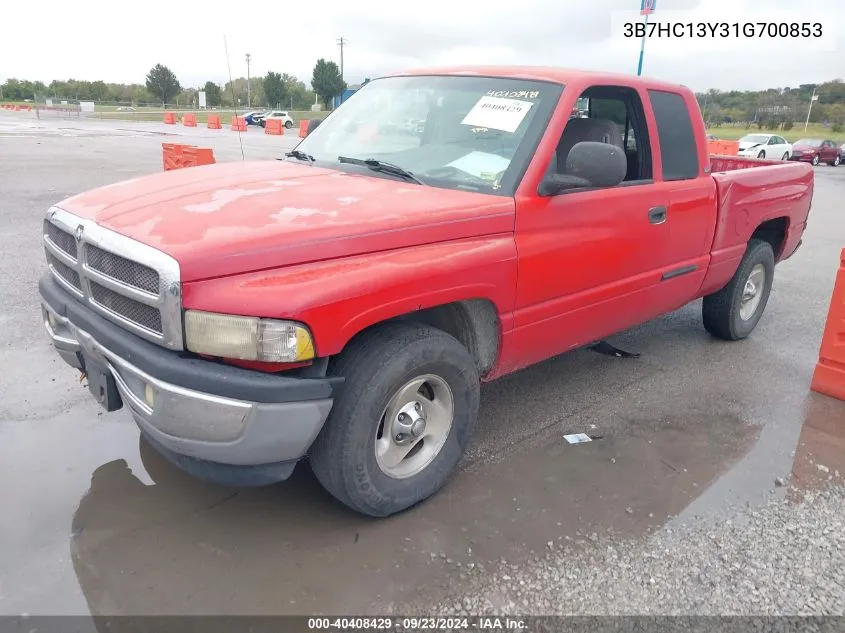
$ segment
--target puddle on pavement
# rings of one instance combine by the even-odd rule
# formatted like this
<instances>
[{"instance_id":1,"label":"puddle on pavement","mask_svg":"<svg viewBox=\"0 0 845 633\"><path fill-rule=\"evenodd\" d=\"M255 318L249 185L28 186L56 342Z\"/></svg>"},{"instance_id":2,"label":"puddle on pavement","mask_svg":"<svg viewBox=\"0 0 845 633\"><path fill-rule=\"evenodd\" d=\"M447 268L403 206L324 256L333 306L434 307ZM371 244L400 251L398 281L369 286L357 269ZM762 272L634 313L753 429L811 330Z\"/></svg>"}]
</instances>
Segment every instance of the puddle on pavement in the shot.
<instances>
[{"instance_id":1,"label":"puddle on pavement","mask_svg":"<svg viewBox=\"0 0 845 633\"><path fill-rule=\"evenodd\" d=\"M790 499L796 502L801 501L807 492L834 482L841 483L845 472L845 402L819 394L812 393L808 399L807 415L800 434L793 464L790 481L784 482L790 484L789 493Z\"/></svg>"},{"instance_id":2,"label":"puddle on pavement","mask_svg":"<svg viewBox=\"0 0 845 633\"><path fill-rule=\"evenodd\" d=\"M642 535L682 508L753 444L758 429L731 417L707 418L691 416L683 420L651 421L648 429L638 432L632 419L631 434L571 445L556 435L541 448L515 452L505 461L462 472L450 485L425 504L388 520L367 519L347 510L324 493L307 467L299 467L287 483L263 489L231 490L201 483L174 469L143 442L140 446L142 461L154 485L144 485L121 459L98 467L73 519L71 545L73 567L92 613L251 613L255 614L401 611L424 585L429 600L451 593L465 570L505 560L515 564L543 551L549 540L589 538L592 531L621 535Z\"/></svg>"}]
</instances>

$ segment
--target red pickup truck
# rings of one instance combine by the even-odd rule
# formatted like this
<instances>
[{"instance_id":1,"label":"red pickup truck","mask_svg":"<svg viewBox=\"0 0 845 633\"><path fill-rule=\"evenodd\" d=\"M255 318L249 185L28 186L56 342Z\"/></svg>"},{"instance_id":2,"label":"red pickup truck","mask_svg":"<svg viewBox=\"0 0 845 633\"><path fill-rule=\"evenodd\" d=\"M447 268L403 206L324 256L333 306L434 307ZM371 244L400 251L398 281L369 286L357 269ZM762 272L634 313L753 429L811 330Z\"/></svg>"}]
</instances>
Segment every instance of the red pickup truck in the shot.
<instances>
[{"instance_id":1,"label":"red pickup truck","mask_svg":"<svg viewBox=\"0 0 845 633\"><path fill-rule=\"evenodd\" d=\"M798 249L811 206L814 172L809 164L708 156L705 128L693 93L686 87L628 76L545 68L463 67L413 71L370 81L281 160L219 164L155 174L85 192L58 203L45 216L43 241L50 270L39 281L45 326L60 356L87 376L89 389L108 411L127 405L146 440L177 466L208 480L247 486L284 481L299 461L307 458L320 482L339 500L361 513L383 517L412 506L436 492L454 472L472 436L479 406L479 384L575 348L586 346L703 297L703 326L718 339L741 340L755 329L769 298L775 266ZM570 117L576 103L586 104L586 116Z\"/></svg>"}]
</instances>

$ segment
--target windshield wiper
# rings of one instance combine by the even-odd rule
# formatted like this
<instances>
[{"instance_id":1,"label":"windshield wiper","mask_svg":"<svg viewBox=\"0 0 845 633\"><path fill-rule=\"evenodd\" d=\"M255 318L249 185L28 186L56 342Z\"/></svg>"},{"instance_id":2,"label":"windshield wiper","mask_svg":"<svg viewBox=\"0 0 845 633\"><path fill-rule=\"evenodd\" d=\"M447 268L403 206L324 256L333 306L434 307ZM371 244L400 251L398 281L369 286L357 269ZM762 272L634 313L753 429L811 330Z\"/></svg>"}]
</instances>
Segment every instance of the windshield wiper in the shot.
<instances>
[{"instance_id":1,"label":"windshield wiper","mask_svg":"<svg viewBox=\"0 0 845 633\"><path fill-rule=\"evenodd\" d=\"M307 153L303 152L299 150L293 150L286 153L284 157L292 157L297 159L303 161L315 162L316 159L311 155Z\"/></svg>"},{"instance_id":2,"label":"windshield wiper","mask_svg":"<svg viewBox=\"0 0 845 633\"><path fill-rule=\"evenodd\" d=\"M366 166L372 170L397 176L420 185L426 185L423 181L418 178L411 172L400 166L390 163L371 158L365 159L360 159L351 157L339 156L337 160L341 163L345 163Z\"/></svg>"}]
</instances>

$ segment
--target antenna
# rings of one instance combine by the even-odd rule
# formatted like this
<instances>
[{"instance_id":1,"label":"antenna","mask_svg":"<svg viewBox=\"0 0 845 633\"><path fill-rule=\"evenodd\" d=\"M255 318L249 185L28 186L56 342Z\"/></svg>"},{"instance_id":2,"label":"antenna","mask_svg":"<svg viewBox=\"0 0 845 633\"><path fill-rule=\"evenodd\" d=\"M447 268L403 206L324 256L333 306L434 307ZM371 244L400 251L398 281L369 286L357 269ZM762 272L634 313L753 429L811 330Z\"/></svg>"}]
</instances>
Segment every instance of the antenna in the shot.
<instances>
[{"instance_id":1,"label":"antenna","mask_svg":"<svg viewBox=\"0 0 845 633\"><path fill-rule=\"evenodd\" d=\"M237 116L237 106L235 96L234 87L229 60L228 50L226 36L223 36L224 42L224 48L225 52L230 83L230 88L232 95L232 100L235 116ZM243 162L245 160L244 152L240 128L237 130L238 138Z\"/></svg>"}]
</instances>

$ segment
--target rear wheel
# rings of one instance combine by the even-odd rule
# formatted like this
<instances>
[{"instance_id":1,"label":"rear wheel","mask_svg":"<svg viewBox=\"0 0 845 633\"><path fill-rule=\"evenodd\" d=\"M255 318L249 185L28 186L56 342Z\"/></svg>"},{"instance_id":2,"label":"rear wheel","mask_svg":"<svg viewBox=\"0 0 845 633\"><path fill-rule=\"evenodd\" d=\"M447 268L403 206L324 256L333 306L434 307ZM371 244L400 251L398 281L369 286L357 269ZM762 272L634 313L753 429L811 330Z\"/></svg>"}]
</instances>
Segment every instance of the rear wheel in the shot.
<instances>
[{"instance_id":1,"label":"rear wheel","mask_svg":"<svg viewBox=\"0 0 845 633\"><path fill-rule=\"evenodd\" d=\"M773 249L769 243L758 239L750 239L745 254L734 276L724 288L704 298L702 308L704 327L712 335L721 339L734 341L745 338L753 331L760 319L766 306L772 286L775 262Z\"/></svg>"},{"instance_id":2,"label":"rear wheel","mask_svg":"<svg viewBox=\"0 0 845 633\"><path fill-rule=\"evenodd\" d=\"M291 121L285 121L285 128L287 129L291 129L293 126L293 122Z\"/></svg>"},{"instance_id":3,"label":"rear wheel","mask_svg":"<svg viewBox=\"0 0 845 633\"><path fill-rule=\"evenodd\" d=\"M766 158L766 154L765 150L761 150L758 154L757 158L762 159Z\"/></svg>"},{"instance_id":4,"label":"rear wheel","mask_svg":"<svg viewBox=\"0 0 845 633\"><path fill-rule=\"evenodd\" d=\"M789 153L787 152L786 151L782 157L782 160L785 161L789 159Z\"/></svg>"},{"instance_id":5,"label":"rear wheel","mask_svg":"<svg viewBox=\"0 0 845 633\"><path fill-rule=\"evenodd\" d=\"M406 509L429 497L442 487L454 472L470 440L477 416L479 401L479 377L472 357L464 346L446 332L416 324L395 323L382 326L359 337L342 353L331 373L345 377L345 382L326 423L312 448L309 458L316 477L333 496L358 512L372 516L384 517Z\"/></svg>"}]
</instances>

